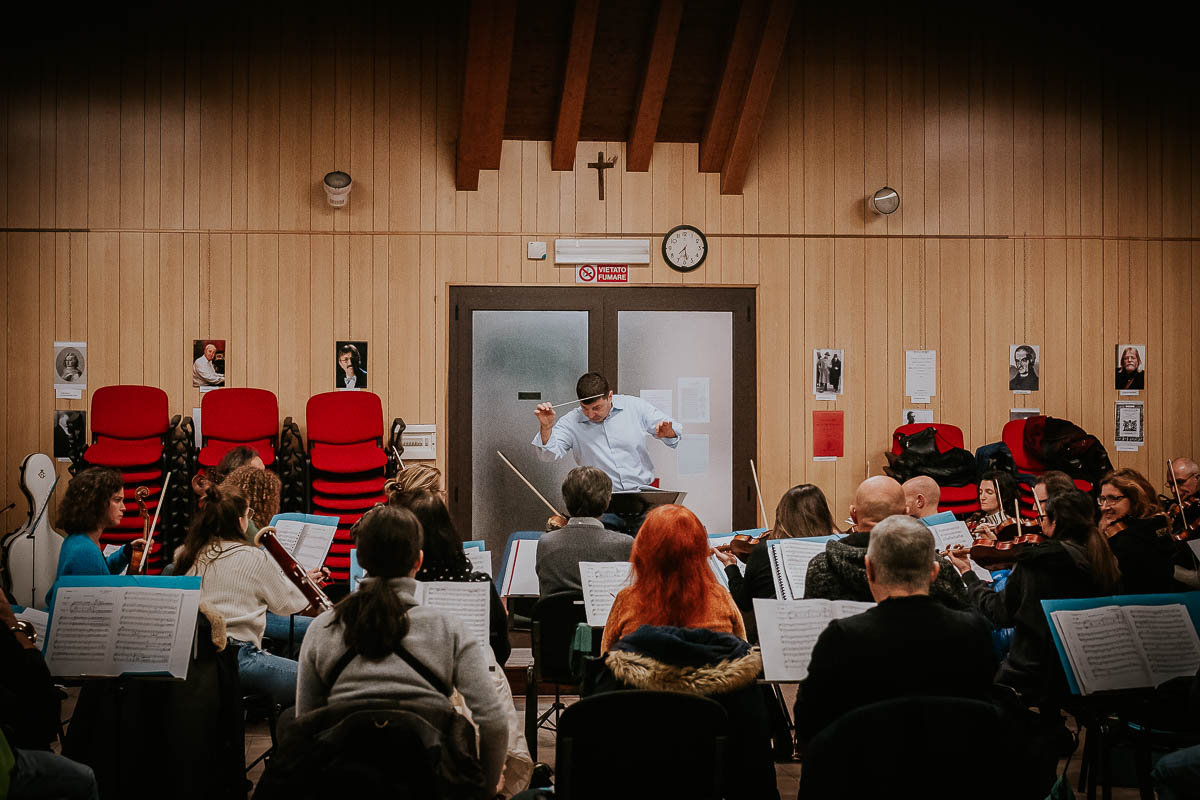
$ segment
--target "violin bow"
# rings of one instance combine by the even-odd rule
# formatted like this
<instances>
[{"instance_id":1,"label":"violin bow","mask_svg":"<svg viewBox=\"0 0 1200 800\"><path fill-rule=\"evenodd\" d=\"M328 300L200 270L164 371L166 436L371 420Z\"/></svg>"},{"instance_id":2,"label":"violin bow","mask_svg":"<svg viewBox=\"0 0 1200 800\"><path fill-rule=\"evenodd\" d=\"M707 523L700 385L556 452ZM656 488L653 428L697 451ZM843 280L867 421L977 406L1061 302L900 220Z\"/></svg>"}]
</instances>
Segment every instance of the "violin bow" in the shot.
<instances>
[{"instance_id":1,"label":"violin bow","mask_svg":"<svg viewBox=\"0 0 1200 800\"><path fill-rule=\"evenodd\" d=\"M1177 479L1173 472L1172 459L1168 458L1166 463L1168 473L1171 477L1172 484L1176 500L1180 510L1180 514L1184 527L1185 534L1189 529Z\"/></svg>"},{"instance_id":2,"label":"violin bow","mask_svg":"<svg viewBox=\"0 0 1200 800\"><path fill-rule=\"evenodd\" d=\"M1033 495L1034 499L1035 505L1039 518L1041 518L1045 516L1044 510L1041 502L1036 493L1036 488Z\"/></svg>"},{"instance_id":3,"label":"violin bow","mask_svg":"<svg viewBox=\"0 0 1200 800\"><path fill-rule=\"evenodd\" d=\"M566 518L566 515L560 513L521 472L501 451L497 450L496 453L500 458L550 510L554 515Z\"/></svg>"},{"instance_id":4,"label":"violin bow","mask_svg":"<svg viewBox=\"0 0 1200 800\"><path fill-rule=\"evenodd\" d=\"M755 464L753 459L751 459L750 464L758 501L759 504L764 526L767 524L767 517L763 501L759 480L756 469Z\"/></svg>"},{"instance_id":5,"label":"violin bow","mask_svg":"<svg viewBox=\"0 0 1200 800\"><path fill-rule=\"evenodd\" d=\"M162 507L165 501L166 492L169 485L172 473L168 471L161 490L159 500L154 517L146 536L146 541L145 550L139 566L139 573L144 573L149 559L149 554L152 539Z\"/></svg>"}]
</instances>

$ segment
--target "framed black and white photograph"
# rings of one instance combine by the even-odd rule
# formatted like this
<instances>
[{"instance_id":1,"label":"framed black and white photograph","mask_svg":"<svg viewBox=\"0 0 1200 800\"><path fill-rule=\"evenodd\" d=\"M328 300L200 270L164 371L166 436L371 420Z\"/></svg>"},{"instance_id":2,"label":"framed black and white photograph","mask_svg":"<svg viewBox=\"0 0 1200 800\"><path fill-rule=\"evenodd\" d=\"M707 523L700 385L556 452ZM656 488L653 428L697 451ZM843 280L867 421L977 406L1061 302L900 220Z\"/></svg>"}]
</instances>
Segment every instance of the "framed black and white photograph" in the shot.
<instances>
[{"instance_id":1,"label":"framed black and white photograph","mask_svg":"<svg viewBox=\"0 0 1200 800\"><path fill-rule=\"evenodd\" d=\"M202 392L226 386L226 339L197 339L193 341L192 387L200 388Z\"/></svg>"},{"instance_id":2,"label":"framed black and white photograph","mask_svg":"<svg viewBox=\"0 0 1200 800\"><path fill-rule=\"evenodd\" d=\"M353 341L348 340L335 342L335 356L336 360L335 375L335 389L366 389L368 385L367 363L368 345L367 341Z\"/></svg>"},{"instance_id":3,"label":"framed black and white photograph","mask_svg":"<svg viewBox=\"0 0 1200 800\"><path fill-rule=\"evenodd\" d=\"M903 409L900 425L923 423L934 423L934 414L933 409L927 408Z\"/></svg>"},{"instance_id":4,"label":"framed black and white photograph","mask_svg":"<svg viewBox=\"0 0 1200 800\"><path fill-rule=\"evenodd\" d=\"M845 376L845 355L844 350L818 348L813 350L813 393L819 399L833 399L838 395L842 394Z\"/></svg>"},{"instance_id":5,"label":"framed black and white photograph","mask_svg":"<svg viewBox=\"0 0 1200 800\"><path fill-rule=\"evenodd\" d=\"M1009 390L1015 393L1029 393L1040 390L1041 363L1040 358L1040 346L1028 344L1015 344L1010 346L1009 375Z\"/></svg>"},{"instance_id":6,"label":"framed black and white photograph","mask_svg":"<svg viewBox=\"0 0 1200 800\"><path fill-rule=\"evenodd\" d=\"M1123 393L1135 394L1145 389L1145 345L1125 344L1116 347L1116 369L1115 388Z\"/></svg>"},{"instance_id":7,"label":"framed black and white photograph","mask_svg":"<svg viewBox=\"0 0 1200 800\"><path fill-rule=\"evenodd\" d=\"M67 410L59 409L54 411L53 418L53 456L60 461L70 461L72 453L81 449L84 442L86 426L86 412L81 410Z\"/></svg>"},{"instance_id":8,"label":"framed black and white photograph","mask_svg":"<svg viewBox=\"0 0 1200 800\"><path fill-rule=\"evenodd\" d=\"M81 399L87 383L87 345L83 342L54 342L54 384L57 398L74 399Z\"/></svg>"}]
</instances>

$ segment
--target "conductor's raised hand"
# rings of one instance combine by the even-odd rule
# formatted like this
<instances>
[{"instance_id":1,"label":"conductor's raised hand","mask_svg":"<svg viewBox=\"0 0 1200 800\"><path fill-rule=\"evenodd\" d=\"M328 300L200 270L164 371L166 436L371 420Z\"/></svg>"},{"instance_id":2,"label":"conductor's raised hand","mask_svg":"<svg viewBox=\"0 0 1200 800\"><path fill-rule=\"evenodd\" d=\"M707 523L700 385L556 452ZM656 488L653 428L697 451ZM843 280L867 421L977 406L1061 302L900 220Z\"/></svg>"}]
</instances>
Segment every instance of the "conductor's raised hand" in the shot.
<instances>
[{"instance_id":1,"label":"conductor's raised hand","mask_svg":"<svg viewBox=\"0 0 1200 800\"><path fill-rule=\"evenodd\" d=\"M671 419L666 419L661 421L656 425L655 437L662 439L669 438L675 438L677 434L675 433Z\"/></svg>"},{"instance_id":2,"label":"conductor's raised hand","mask_svg":"<svg viewBox=\"0 0 1200 800\"><path fill-rule=\"evenodd\" d=\"M535 414L538 419L540 426L544 429L553 427L556 418L556 414L550 402L544 402L537 405L535 409Z\"/></svg>"}]
</instances>

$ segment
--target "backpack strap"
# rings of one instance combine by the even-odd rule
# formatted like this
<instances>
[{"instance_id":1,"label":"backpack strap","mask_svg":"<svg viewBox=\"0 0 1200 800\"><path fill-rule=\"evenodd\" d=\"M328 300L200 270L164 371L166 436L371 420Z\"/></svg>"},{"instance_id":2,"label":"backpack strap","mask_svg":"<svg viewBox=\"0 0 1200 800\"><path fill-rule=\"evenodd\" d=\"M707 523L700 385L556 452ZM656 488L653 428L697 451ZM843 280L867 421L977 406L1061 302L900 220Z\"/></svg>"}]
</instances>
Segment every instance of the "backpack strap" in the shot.
<instances>
[{"instance_id":1,"label":"backpack strap","mask_svg":"<svg viewBox=\"0 0 1200 800\"><path fill-rule=\"evenodd\" d=\"M397 644L393 652L402 659L437 691L447 697L451 696L451 691L442 680L425 665L414 656L401 644ZM353 647L346 650L339 659L326 677L326 686L331 689L350 662L359 655L358 649Z\"/></svg>"}]
</instances>

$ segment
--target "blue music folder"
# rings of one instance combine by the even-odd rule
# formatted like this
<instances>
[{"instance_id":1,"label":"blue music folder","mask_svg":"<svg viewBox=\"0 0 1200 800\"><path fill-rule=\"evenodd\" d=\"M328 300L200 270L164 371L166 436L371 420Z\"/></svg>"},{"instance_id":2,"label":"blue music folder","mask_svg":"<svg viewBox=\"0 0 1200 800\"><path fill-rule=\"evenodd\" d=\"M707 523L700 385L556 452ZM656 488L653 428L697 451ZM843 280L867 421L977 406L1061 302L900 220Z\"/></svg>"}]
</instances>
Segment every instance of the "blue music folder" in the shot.
<instances>
[{"instance_id":1,"label":"blue music folder","mask_svg":"<svg viewBox=\"0 0 1200 800\"><path fill-rule=\"evenodd\" d=\"M1065 610L1070 611L1086 610L1108 606L1127 606L1184 605L1195 627L1200 633L1200 591L1191 592L1108 596L1104 597L1048 600L1041 602L1054 644L1064 670L1071 694L1080 695L1081 691L1073 671L1061 637L1051 617L1052 612Z\"/></svg>"}]
</instances>

